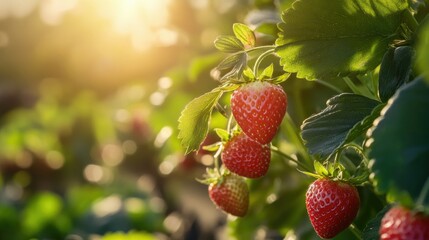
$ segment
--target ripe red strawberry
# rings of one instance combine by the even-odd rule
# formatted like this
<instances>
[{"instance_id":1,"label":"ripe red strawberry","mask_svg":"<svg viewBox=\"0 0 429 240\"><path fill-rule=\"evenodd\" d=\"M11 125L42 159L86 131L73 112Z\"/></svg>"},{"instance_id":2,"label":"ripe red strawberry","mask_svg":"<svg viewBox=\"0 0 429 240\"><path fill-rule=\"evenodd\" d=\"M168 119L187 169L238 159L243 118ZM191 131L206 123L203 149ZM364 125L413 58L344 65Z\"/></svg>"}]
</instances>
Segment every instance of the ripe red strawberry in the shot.
<instances>
[{"instance_id":1,"label":"ripe red strawberry","mask_svg":"<svg viewBox=\"0 0 429 240\"><path fill-rule=\"evenodd\" d=\"M242 177L232 174L222 176L220 181L210 184L208 190L210 198L217 207L223 210L223 211L232 215L242 217L246 215L248 209L249 201L249 191L246 183Z\"/></svg>"},{"instance_id":2,"label":"ripe red strawberry","mask_svg":"<svg viewBox=\"0 0 429 240\"><path fill-rule=\"evenodd\" d=\"M231 99L231 106L232 112L238 124L247 135L251 138L262 144L267 144L273 139L286 112L287 104L287 96L282 87L278 85L267 82L256 81L242 86L233 93Z\"/></svg>"},{"instance_id":3,"label":"ripe red strawberry","mask_svg":"<svg viewBox=\"0 0 429 240\"><path fill-rule=\"evenodd\" d=\"M381 224L379 231L381 240L406 240L410 239L415 240L425 240L429 239L429 216L425 216L421 214L414 214L409 210L403 207L399 206L395 206L386 213L382 219Z\"/></svg>"},{"instance_id":4,"label":"ripe red strawberry","mask_svg":"<svg viewBox=\"0 0 429 240\"><path fill-rule=\"evenodd\" d=\"M321 238L325 238L327 239L332 238L345 229L352 223L356 216L360 205L360 199L356 188L353 186L343 182L328 180L330 179L319 179L311 184L306 194L306 207L311 222L316 232Z\"/></svg>"},{"instance_id":5,"label":"ripe red strawberry","mask_svg":"<svg viewBox=\"0 0 429 240\"><path fill-rule=\"evenodd\" d=\"M238 135L234 136L231 140L227 142L224 149L222 153L222 160L227 169L241 176L249 178L257 178L265 175L269 167L271 155L270 149L268 145L263 145L253 140L247 136L243 132Z\"/></svg>"}]
</instances>

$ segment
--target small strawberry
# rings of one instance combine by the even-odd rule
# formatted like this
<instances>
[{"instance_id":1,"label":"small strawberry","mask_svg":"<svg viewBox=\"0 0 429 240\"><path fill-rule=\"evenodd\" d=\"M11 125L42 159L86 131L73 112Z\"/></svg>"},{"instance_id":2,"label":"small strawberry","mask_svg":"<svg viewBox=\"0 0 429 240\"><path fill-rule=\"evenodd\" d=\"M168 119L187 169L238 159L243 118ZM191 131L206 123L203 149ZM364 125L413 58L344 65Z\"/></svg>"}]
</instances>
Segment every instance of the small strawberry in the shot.
<instances>
[{"instance_id":1,"label":"small strawberry","mask_svg":"<svg viewBox=\"0 0 429 240\"><path fill-rule=\"evenodd\" d=\"M243 133L240 133L227 142L222 153L222 160L226 168L235 173L241 176L249 178L257 178L265 175L269 167L271 155L270 149L268 145L263 145L253 140Z\"/></svg>"},{"instance_id":2,"label":"small strawberry","mask_svg":"<svg viewBox=\"0 0 429 240\"><path fill-rule=\"evenodd\" d=\"M242 217L246 215L248 209L249 201L249 192L248 187L244 179L236 175L232 174L227 174L229 175L224 175L218 179L219 181L214 182L210 184L208 190L210 198L217 207L221 209L225 212L235 216Z\"/></svg>"},{"instance_id":3,"label":"small strawberry","mask_svg":"<svg viewBox=\"0 0 429 240\"><path fill-rule=\"evenodd\" d=\"M356 216L360 205L360 199L356 188L353 186L343 182L330 180L331 179L319 179L311 184L306 194L306 207L311 222L317 234L322 238L328 239L332 238L345 229L352 223Z\"/></svg>"},{"instance_id":4,"label":"small strawberry","mask_svg":"<svg viewBox=\"0 0 429 240\"><path fill-rule=\"evenodd\" d=\"M251 138L262 144L267 144L273 139L286 112L287 104L287 96L282 87L278 85L267 82L256 81L242 86L233 93L231 99L231 106L232 112L238 124L246 134Z\"/></svg>"},{"instance_id":5,"label":"small strawberry","mask_svg":"<svg viewBox=\"0 0 429 240\"><path fill-rule=\"evenodd\" d=\"M424 215L411 212L410 210L400 206L395 206L386 213L382 219L381 224L379 231L381 240L429 240L429 216L424 216Z\"/></svg>"}]
</instances>

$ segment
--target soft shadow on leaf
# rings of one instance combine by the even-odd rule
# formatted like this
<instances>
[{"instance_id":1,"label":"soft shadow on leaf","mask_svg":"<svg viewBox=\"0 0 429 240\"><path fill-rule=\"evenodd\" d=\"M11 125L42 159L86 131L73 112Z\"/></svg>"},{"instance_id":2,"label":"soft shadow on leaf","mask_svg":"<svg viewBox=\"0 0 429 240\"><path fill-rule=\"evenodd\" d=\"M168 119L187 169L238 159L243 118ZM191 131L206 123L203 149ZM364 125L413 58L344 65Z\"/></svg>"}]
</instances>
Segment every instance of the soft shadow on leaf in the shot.
<instances>
[{"instance_id":1,"label":"soft shadow on leaf","mask_svg":"<svg viewBox=\"0 0 429 240\"><path fill-rule=\"evenodd\" d=\"M397 30L401 22L403 12L407 7L407 1L397 0L309 0L305 1L295 1L293 7L284 12L282 18L284 22L278 26L282 32L276 42L277 47L276 52L281 58L281 62L286 72L297 73L298 78L305 78L310 80L339 76L344 76L350 73L361 73L375 68L380 62L391 41L395 39Z\"/></svg>"},{"instance_id":2,"label":"soft shadow on leaf","mask_svg":"<svg viewBox=\"0 0 429 240\"><path fill-rule=\"evenodd\" d=\"M375 126L368 132L371 151L368 156L372 159L372 170L375 174L374 183L376 187L379 191L387 193L397 198L392 200L407 203L408 201L406 196L410 196L415 201L416 201L426 180L429 175L429 115L427 111L429 104L429 86L425 83L423 78L421 77L399 90L382 112L382 116L375 122ZM429 198L426 198L425 203L427 207L429 203Z\"/></svg>"},{"instance_id":3,"label":"soft shadow on leaf","mask_svg":"<svg viewBox=\"0 0 429 240\"><path fill-rule=\"evenodd\" d=\"M415 54L413 48L409 46L403 46L393 49L389 49L384 56L380 67L379 80L379 97L383 102L387 102L389 98L393 96L397 89L405 83L409 81L410 76L412 68L413 59Z\"/></svg>"},{"instance_id":4,"label":"soft shadow on leaf","mask_svg":"<svg viewBox=\"0 0 429 240\"><path fill-rule=\"evenodd\" d=\"M329 155L347 141L352 141L352 138L364 133L371 126L366 123L360 124L360 122L370 115L375 107L380 104L379 102L360 95L348 93L344 93L336 96L328 100L327 104L328 106L321 112L306 119L301 127L302 131L301 134L310 153L325 156ZM349 136L349 132L353 129L353 134ZM358 123L360 125L354 128Z\"/></svg>"}]
</instances>

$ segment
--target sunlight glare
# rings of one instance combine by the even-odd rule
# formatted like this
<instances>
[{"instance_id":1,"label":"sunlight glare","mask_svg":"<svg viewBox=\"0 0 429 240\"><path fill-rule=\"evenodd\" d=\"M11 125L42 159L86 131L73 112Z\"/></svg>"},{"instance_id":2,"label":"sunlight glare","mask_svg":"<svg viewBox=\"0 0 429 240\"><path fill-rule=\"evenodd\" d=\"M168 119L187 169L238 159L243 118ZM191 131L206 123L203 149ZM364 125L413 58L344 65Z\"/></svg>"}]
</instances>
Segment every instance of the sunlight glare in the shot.
<instances>
[{"instance_id":1,"label":"sunlight glare","mask_svg":"<svg viewBox=\"0 0 429 240\"><path fill-rule=\"evenodd\" d=\"M2 19L10 17L21 18L26 16L36 8L38 1L36 0L0 0L0 19Z\"/></svg>"},{"instance_id":2,"label":"sunlight glare","mask_svg":"<svg viewBox=\"0 0 429 240\"><path fill-rule=\"evenodd\" d=\"M78 2L77 0L49 0L47 1L43 1L39 4L41 4L40 9L40 15L43 21L47 24L52 25L56 25L60 24L63 16L66 12L71 10L75 8Z\"/></svg>"},{"instance_id":3,"label":"sunlight glare","mask_svg":"<svg viewBox=\"0 0 429 240\"><path fill-rule=\"evenodd\" d=\"M114 30L118 33L128 35L130 36L133 47L138 51L144 51L150 48L152 44L160 39L165 41L165 31L161 35L156 31L168 24L169 17L168 8L170 0L121 0L123 1L115 0L110 0L111 5L110 9L112 16ZM172 32L168 32L169 36L171 36Z\"/></svg>"}]
</instances>

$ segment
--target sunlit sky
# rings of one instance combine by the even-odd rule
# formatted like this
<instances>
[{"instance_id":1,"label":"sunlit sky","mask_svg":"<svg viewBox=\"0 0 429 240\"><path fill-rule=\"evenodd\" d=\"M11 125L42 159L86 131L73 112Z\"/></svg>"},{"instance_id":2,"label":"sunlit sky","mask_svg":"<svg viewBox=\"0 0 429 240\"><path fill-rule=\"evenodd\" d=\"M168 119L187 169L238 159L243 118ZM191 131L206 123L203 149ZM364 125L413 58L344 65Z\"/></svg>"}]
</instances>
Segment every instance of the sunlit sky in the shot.
<instances>
[{"instance_id":1,"label":"sunlit sky","mask_svg":"<svg viewBox=\"0 0 429 240\"><path fill-rule=\"evenodd\" d=\"M133 46L136 50L141 51L147 50L155 42L164 46L174 45L177 41L178 35L174 30L167 28L169 17L168 7L171 0L0 0L0 20L7 18L21 18L26 16L34 11L38 11L39 15L43 22L49 25L56 25L61 24L62 19L65 14L73 10L85 1L85 5L89 3L95 6L98 11L99 17L106 18L111 22L112 31L121 34L129 35Z\"/></svg>"}]
</instances>

